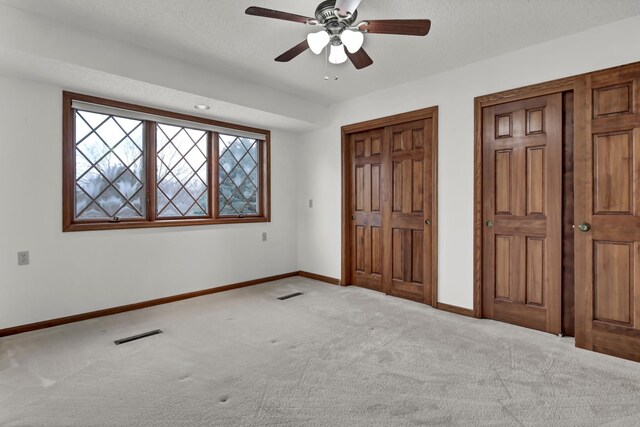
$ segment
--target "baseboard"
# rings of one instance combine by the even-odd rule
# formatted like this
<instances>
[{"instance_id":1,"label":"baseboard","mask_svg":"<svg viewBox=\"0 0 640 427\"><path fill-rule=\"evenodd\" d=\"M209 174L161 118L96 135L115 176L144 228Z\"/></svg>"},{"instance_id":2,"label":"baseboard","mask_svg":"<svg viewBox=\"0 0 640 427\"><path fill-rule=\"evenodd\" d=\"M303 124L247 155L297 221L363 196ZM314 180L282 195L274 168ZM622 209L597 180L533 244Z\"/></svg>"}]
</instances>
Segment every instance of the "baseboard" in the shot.
<instances>
[{"instance_id":1,"label":"baseboard","mask_svg":"<svg viewBox=\"0 0 640 427\"><path fill-rule=\"evenodd\" d=\"M217 293L274 281L299 275L299 272L291 272L237 283L188 293L145 301L81 314L75 315L3 329L0 329L0 337L8 336L62 325L105 316L136 310L149 307Z\"/></svg>"},{"instance_id":2,"label":"baseboard","mask_svg":"<svg viewBox=\"0 0 640 427\"><path fill-rule=\"evenodd\" d=\"M298 274L299 276L311 279L328 283L336 285L340 285L340 281L339 279L317 274L304 271L299 271Z\"/></svg>"},{"instance_id":3,"label":"baseboard","mask_svg":"<svg viewBox=\"0 0 640 427\"><path fill-rule=\"evenodd\" d=\"M452 313L469 317L475 317L474 312L473 310L456 306L451 305L442 303L438 303L437 305L437 309L438 309Z\"/></svg>"}]
</instances>

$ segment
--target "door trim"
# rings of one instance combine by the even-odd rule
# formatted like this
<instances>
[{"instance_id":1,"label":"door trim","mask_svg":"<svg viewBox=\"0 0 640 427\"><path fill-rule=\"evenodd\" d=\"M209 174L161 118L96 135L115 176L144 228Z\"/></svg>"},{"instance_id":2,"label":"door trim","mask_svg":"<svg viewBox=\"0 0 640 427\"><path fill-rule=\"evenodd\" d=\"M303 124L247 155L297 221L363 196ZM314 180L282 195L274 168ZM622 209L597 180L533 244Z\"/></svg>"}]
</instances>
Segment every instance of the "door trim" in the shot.
<instances>
[{"instance_id":1,"label":"door trim","mask_svg":"<svg viewBox=\"0 0 640 427\"><path fill-rule=\"evenodd\" d=\"M431 283L432 289L432 299L431 304L433 308L438 308L438 205L437 201L438 187L438 106L423 109L343 126L341 130L341 168L342 190L341 225L342 234L341 257L341 286L348 286L351 282L349 263L351 256L350 249L351 237L349 228L351 220L351 180L349 179L351 154L349 141L351 134L357 133L418 120L433 119L432 132L432 164L433 170L432 215L431 219L432 223L431 261L432 265Z\"/></svg>"}]
</instances>

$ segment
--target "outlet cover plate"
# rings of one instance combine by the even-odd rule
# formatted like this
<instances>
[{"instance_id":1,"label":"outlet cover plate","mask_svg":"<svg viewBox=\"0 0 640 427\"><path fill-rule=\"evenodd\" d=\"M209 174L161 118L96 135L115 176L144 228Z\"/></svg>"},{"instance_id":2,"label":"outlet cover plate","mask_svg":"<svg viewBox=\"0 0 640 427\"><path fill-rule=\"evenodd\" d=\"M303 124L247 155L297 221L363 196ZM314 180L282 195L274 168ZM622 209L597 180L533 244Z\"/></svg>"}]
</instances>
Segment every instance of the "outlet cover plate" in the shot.
<instances>
[{"instance_id":1,"label":"outlet cover plate","mask_svg":"<svg viewBox=\"0 0 640 427\"><path fill-rule=\"evenodd\" d=\"M19 252L18 253L18 265L20 266L29 265L30 261L29 256L29 252L27 251L21 251Z\"/></svg>"}]
</instances>

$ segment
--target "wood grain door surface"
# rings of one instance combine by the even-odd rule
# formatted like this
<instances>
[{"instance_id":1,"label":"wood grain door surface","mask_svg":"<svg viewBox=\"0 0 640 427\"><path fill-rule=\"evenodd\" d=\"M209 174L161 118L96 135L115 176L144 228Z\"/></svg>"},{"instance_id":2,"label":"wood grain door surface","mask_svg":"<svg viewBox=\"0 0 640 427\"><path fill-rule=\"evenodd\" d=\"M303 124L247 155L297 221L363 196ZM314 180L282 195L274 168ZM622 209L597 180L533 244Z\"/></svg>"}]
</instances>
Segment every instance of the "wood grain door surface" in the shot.
<instances>
[{"instance_id":1,"label":"wood grain door surface","mask_svg":"<svg viewBox=\"0 0 640 427\"><path fill-rule=\"evenodd\" d=\"M433 185L433 157L432 142L433 118L428 118L350 135L351 171L351 204L352 210L350 263L352 284L380 291L397 296L430 304L432 303L432 265L431 224Z\"/></svg>"},{"instance_id":2,"label":"wood grain door surface","mask_svg":"<svg viewBox=\"0 0 640 427\"><path fill-rule=\"evenodd\" d=\"M581 123L576 129L576 141L582 141L575 148L576 208L575 254L576 296L576 346L634 360L640 361L640 65L636 64L580 77L577 82L576 99L577 110L585 114L575 123Z\"/></svg>"},{"instance_id":3,"label":"wood grain door surface","mask_svg":"<svg viewBox=\"0 0 640 427\"><path fill-rule=\"evenodd\" d=\"M485 317L556 334L561 333L562 271L562 181L563 102L562 94L555 94L483 108L483 216L485 223L483 238L483 312Z\"/></svg>"},{"instance_id":4,"label":"wood grain door surface","mask_svg":"<svg viewBox=\"0 0 640 427\"><path fill-rule=\"evenodd\" d=\"M352 158L352 164L351 176L352 184L351 205L353 209L351 232L351 240L354 250L351 251L351 276L353 284L382 292L383 239L382 234L382 172L384 128L365 132L351 135L350 139Z\"/></svg>"}]
</instances>

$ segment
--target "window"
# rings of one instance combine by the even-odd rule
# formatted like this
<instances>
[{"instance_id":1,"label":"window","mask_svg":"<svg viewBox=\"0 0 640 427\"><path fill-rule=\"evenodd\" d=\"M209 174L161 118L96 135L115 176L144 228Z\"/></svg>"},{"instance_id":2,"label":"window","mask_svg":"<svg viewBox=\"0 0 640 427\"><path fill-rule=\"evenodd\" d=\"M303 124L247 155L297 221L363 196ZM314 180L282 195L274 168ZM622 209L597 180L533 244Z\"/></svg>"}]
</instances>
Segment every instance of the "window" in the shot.
<instances>
[{"instance_id":1,"label":"window","mask_svg":"<svg viewBox=\"0 0 640 427\"><path fill-rule=\"evenodd\" d=\"M207 216L210 210L208 205L209 171L209 140L207 132L200 130L161 124L156 125L156 180L157 184L156 211L158 217L198 217Z\"/></svg>"},{"instance_id":2,"label":"window","mask_svg":"<svg viewBox=\"0 0 640 427\"><path fill-rule=\"evenodd\" d=\"M259 172L259 159L258 140L219 134L219 211L221 216L234 216L248 214L256 214L258 210Z\"/></svg>"},{"instance_id":3,"label":"window","mask_svg":"<svg viewBox=\"0 0 640 427\"><path fill-rule=\"evenodd\" d=\"M64 101L63 227L65 231L248 222L270 222L269 201L269 131L252 128L65 92Z\"/></svg>"}]
</instances>

